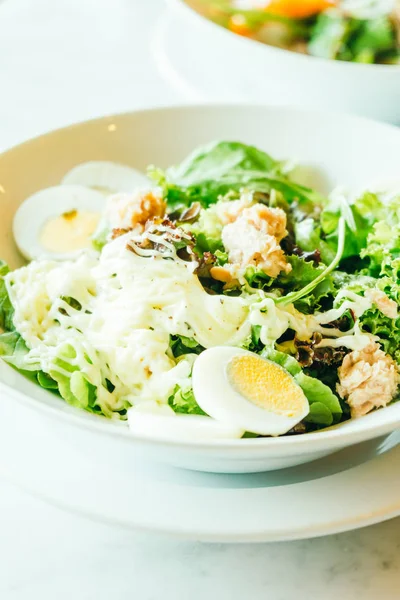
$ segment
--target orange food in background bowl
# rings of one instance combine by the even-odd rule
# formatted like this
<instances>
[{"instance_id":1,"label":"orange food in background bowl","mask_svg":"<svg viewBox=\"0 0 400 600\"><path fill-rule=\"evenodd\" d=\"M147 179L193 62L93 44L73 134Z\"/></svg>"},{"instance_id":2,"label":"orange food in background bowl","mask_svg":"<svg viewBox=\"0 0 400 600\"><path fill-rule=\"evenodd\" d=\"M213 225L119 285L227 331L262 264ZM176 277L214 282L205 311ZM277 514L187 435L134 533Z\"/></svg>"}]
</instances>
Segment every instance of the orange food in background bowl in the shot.
<instances>
[{"instance_id":1,"label":"orange food in background bowl","mask_svg":"<svg viewBox=\"0 0 400 600\"><path fill-rule=\"evenodd\" d=\"M233 33L244 36L250 36L253 32L252 28L250 28L245 17L240 14L236 14L231 16L228 23L229 28Z\"/></svg>"},{"instance_id":2,"label":"orange food in background bowl","mask_svg":"<svg viewBox=\"0 0 400 600\"><path fill-rule=\"evenodd\" d=\"M302 19L310 17L319 13L331 7L335 6L336 2L333 0L271 0L265 7L265 11L270 13L295 19Z\"/></svg>"}]
</instances>

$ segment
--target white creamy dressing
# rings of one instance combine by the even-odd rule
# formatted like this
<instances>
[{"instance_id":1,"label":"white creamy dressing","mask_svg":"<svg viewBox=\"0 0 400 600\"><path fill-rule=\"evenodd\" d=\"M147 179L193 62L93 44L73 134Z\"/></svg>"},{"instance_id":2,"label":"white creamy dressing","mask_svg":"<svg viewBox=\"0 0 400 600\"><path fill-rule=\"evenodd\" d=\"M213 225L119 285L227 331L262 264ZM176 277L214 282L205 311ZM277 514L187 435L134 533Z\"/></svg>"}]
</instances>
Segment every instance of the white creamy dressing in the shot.
<instances>
[{"instance_id":1,"label":"white creamy dressing","mask_svg":"<svg viewBox=\"0 0 400 600\"><path fill-rule=\"evenodd\" d=\"M242 298L211 296L205 292L193 270L197 264L160 257L144 258L127 249L129 234L117 239L106 246L99 259L95 253L84 252L74 261L35 261L7 276L7 287L15 309L14 323L30 349L28 360L33 367L62 372L62 368L53 361L61 356L70 364L76 364L79 368L97 388L98 397L103 406L113 409L123 407L124 400L134 404L152 399L165 403L177 383L187 386L192 360L174 360L169 350L170 333L194 338L205 347L240 344L249 334L248 303ZM72 297L81 304L82 310L73 309L62 297ZM112 395L104 386L106 377L116 386ZM75 350L76 356L65 355L71 345Z\"/></svg>"},{"instance_id":2,"label":"white creamy dressing","mask_svg":"<svg viewBox=\"0 0 400 600\"><path fill-rule=\"evenodd\" d=\"M281 306L277 305L272 298L266 298L251 306L250 320L251 324L261 326L260 337L263 344L269 345L279 339L288 328L294 330L300 340L309 340L314 332L318 332L327 337L322 339L319 345L320 347L329 346L333 347L344 346L352 350L365 348L374 336L361 332L357 323L351 331L343 332L338 329L323 327L331 322L341 317L347 310L351 310L358 319L366 311L372 307L372 303L370 299L358 295L347 290L341 290L334 301L339 305L326 312L307 315L297 311L293 305Z\"/></svg>"},{"instance_id":3,"label":"white creamy dressing","mask_svg":"<svg viewBox=\"0 0 400 600\"><path fill-rule=\"evenodd\" d=\"M179 259L171 260L156 256L149 259L140 257L125 248L130 234L119 238L105 247L97 267L92 271L97 284L97 297L94 302L96 315L100 320L93 330L100 331L99 327L109 327L108 335L118 338L122 332L113 335L113 330L131 330L139 327L150 328L170 334L176 334L192 337L206 348L217 345L236 345L248 335L250 326L247 322L248 310L247 302L239 297L224 297L208 295L194 273L196 263L188 263ZM110 305L115 309L114 319L109 317Z\"/></svg>"}]
</instances>

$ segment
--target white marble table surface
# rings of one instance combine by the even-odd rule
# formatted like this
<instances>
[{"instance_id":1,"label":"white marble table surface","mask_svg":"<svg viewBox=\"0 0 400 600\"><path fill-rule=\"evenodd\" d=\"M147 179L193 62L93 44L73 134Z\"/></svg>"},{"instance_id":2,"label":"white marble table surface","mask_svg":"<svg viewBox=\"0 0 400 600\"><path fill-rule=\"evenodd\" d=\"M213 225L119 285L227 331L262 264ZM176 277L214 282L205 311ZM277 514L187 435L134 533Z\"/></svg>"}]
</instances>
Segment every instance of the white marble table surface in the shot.
<instances>
[{"instance_id":1,"label":"white marble table surface","mask_svg":"<svg viewBox=\"0 0 400 600\"><path fill-rule=\"evenodd\" d=\"M116 530L54 509L0 480L0 600L126 600L187 600L213 599L232 600L251 597L255 600L308 600L312 598L353 600L395 600L400 598L400 519L346 534L306 541L259 545L214 545L185 542ZM156 68L150 51L155 23L163 7L162 0L5 0L0 6L0 150L51 128L105 113L128 110L134 107L187 101L178 88L171 86Z\"/></svg>"}]
</instances>

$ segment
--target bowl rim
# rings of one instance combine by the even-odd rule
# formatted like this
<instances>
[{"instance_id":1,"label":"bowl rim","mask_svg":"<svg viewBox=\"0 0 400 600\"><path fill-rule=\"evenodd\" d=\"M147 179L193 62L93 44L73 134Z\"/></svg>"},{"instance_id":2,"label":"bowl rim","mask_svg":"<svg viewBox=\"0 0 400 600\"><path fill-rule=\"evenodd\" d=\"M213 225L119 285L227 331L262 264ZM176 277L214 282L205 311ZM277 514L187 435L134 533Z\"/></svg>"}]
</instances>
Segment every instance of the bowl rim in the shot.
<instances>
[{"instance_id":1,"label":"bowl rim","mask_svg":"<svg viewBox=\"0 0 400 600\"><path fill-rule=\"evenodd\" d=\"M312 444L326 448L350 445L389 433L400 426L400 401L397 406L397 414L379 424L375 424L370 418L357 431L344 429L342 423L320 430L300 435L271 437L192 441L158 437L152 438L132 433L124 422L111 420L68 405L63 399L48 392L48 401L39 401L30 395L15 388L10 384L0 381L0 401L9 396L30 408L56 420L62 420L77 428L96 434L128 441L132 443L138 442L150 446L166 446L177 449L228 450L238 450L245 448L261 451L284 449L289 447L294 450L307 451L311 454L317 450ZM149 115L153 114L206 111L211 113L217 110L254 110L287 112L338 118L343 121L356 122L376 127L398 135L400 140L400 129L393 125L365 117L327 110L316 110L307 108L264 104L214 102L205 104L187 104L168 106L160 106L104 115L76 122L59 128L53 129L6 149L0 153L0 158L30 144L41 142L53 136L89 125L100 125L135 116ZM28 384L38 390L38 385L27 380ZM19 378L24 376L18 373Z\"/></svg>"},{"instance_id":2,"label":"bowl rim","mask_svg":"<svg viewBox=\"0 0 400 600\"><path fill-rule=\"evenodd\" d=\"M236 38L238 42L249 49L258 47L275 54L277 58L280 56L289 55L298 60L304 63L310 59L316 61L325 68L330 64L332 69L354 69L371 71L373 69L383 72L393 72L399 74L400 69L400 65L358 63L350 61L343 61L304 54L283 48L276 47L232 32L203 15L197 11L183 0L166 0L168 5L176 12L190 19L194 24L201 22L215 31L220 31L224 36L228 35L232 39Z\"/></svg>"}]
</instances>

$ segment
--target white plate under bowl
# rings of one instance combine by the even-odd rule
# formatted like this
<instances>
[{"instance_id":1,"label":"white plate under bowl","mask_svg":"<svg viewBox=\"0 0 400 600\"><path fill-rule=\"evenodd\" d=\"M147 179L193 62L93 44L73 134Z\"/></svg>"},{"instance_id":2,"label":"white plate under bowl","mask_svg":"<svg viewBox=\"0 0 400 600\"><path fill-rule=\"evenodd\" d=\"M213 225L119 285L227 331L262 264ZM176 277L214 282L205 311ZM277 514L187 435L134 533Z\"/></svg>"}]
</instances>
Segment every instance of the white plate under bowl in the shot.
<instances>
[{"instance_id":1,"label":"white plate under bowl","mask_svg":"<svg viewBox=\"0 0 400 600\"><path fill-rule=\"evenodd\" d=\"M37 439L37 448L22 448L18 436L15 442L2 432L0 439L0 474L28 491L57 506L111 525L177 536L193 540L217 542L259 542L289 540L332 534L373 524L400 515L400 444L400 433L352 447L320 460L297 467L266 473L231 475L203 473L168 467L137 457L129 464L129 478L124 469L124 456L113 456L113 466L107 465L98 457L98 468L93 468L93 457L74 445L74 440L63 437L54 454Z\"/></svg>"},{"instance_id":2,"label":"white plate under bowl","mask_svg":"<svg viewBox=\"0 0 400 600\"><path fill-rule=\"evenodd\" d=\"M190 97L195 89L207 100L220 99L241 100L255 102L278 103L282 105L293 105L355 113L400 125L400 65L370 65L322 59L272 47L235 34L203 17L190 8L181 0L169 0L171 12L157 32L159 38L154 47L162 70L169 80Z\"/></svg>"},{"instance_id":3,"label":"white plate under bowl","mask_svg":"<svg viewBox=\"0 0 400 600\"><path fill-rule=\"evenodd\" d=\"M18 206L25 198L39 189L56 184L75 164L91 160L111 160L132 165L142 171L150 163L164 167L179 161L197 146L216 138L238 140L258 146L278 158L295 158L307 165L322 192L340 183L355 189L377 180L394 180L398 174L398 158L400 154L400 129L350 116L288 108L216 105L203 107L182 107L141 111L94 120L56 131L12 149L0 156L0 256L14 267L23 264L11 236L12 218ZM331 429L299 436L196 443L162 439L150 440L130 433L126 426L73 408L54 395L37 386L0 361L0 463L6 461L12 464L18 453L22 453L27 478L34 472L38 490L57 485L56 466L63 464L64 484L79 505L82 471L88 470L94 486L100 488L117 469L122 475L112 489L116 500L125 494L125 484L135 486L133 464L138 455L178 466L205 471L243 473L279 469L315 460L351 445L378 438L400 427L400 403Z\"/></svg>"}]
</instances>

